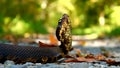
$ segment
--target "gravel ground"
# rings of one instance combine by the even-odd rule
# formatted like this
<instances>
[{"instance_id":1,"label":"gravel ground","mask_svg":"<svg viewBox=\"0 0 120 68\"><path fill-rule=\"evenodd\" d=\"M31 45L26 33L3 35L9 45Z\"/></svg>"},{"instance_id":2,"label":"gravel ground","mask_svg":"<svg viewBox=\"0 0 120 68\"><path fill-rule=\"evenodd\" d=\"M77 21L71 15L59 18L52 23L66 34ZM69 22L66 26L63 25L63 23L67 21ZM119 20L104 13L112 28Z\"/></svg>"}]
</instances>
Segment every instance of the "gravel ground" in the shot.
<instances>
[{"instance_id":1,"label":"gravel ground","mask_svg":"<svg viewBox=\"0 0 120 68\"><path fill-rule=\"evenodd\" d=\"M98 62L93 63L89 62L78 62L74 63L76 62L72 63L73 62L69 63L58 63L60 64L56 63L49 63L45 64L37 63L26 62L25 64L14 64L14 62L12 61L7 60L4 64L0 64L0 68L120 68L120 65L116 66L114 65L110 65L110 66L105 62L100 61ZM111 58L117 61L120 61L120 47L117 43L117 46L113 47L113 45L116 45L116 43L112 43L112 48L110 44L106 44L106 46L104 48L108 51L115 57L113 58ZM90 47L88 43L87 46L84 47L80 46L74 46L74 47L79 49L85 52L94 54L98 54L102 52L101 49L100 45L99 47L97 46L98 47L91 46ZM96 42L91 42L94 43ZM98 46L100 43L99 41L99 43ZM90 41L89 43L91 43ZM109 43L108 41L107 43ZM110 42L111 44L111 41Z\"/></svg>"},{"instance_id":2,"label":"gravel ground","mask_svg":"<svg viewBox=\"0 0 120 68\"><path fill-rule=\"evenodd\" d=\"M12 61L7 60L4 64L0 64L0 68L120 68L120 64L119 66L115 66L113 65L109 66L107 63L103 62L102 61L93 63L89 62L85 62L77 63L79 62L74 63L70 62L72 63L58 63L60 64L56 63L49 63L45 64L37 63L26 62L25 64L14 64L14 62ZM120 47L116 47L114 48L105 48L108 50L115 56L115 58L111 58L114 59L117 61L120 61ZM83 50L88 50L86 51L90 52L94 54L98 54L102 52L101 51L100 48L96 47L75 47L80 49Z\"/></svg>"},{"instance_id":3,"label":"gravel ground","mask_svg":"<svg viewBox=\"0 0 120 68\"><path fill-rule=\"evenodd\" d=\"M21 64L17 65L19 64L15 65L14 65L12 61L5 61L10 63L6 64L2 65L4 64L0 64L0 68L120 68L120 66L110 66L105 63L106 62L94 63L89 63L85 62L79 63L62 63L58 64L54 63L49 63L45 64L37 63L33 64L35 63L28 62L22 65Z\"/></svg>"}]
</instances>

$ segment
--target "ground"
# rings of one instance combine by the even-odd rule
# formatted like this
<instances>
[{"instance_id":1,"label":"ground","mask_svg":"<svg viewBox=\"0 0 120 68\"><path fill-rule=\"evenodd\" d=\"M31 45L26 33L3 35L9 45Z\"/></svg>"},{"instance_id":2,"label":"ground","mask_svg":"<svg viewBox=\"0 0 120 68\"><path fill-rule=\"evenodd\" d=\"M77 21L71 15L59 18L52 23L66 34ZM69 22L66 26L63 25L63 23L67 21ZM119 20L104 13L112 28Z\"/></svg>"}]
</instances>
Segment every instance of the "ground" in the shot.
<instances>
[{"instance_id":1,"label":"ground","mask_svg":"<svg viewBox=\"0 0 120 68\"><path fill-rule=\"evenodd\" d=\"M91 53L97 55L95 54L99 54L103 52L103 51L106 52L107 52L113 57L107 57L118 62L120 62L120 48L119 39L97 39L95 40L85 40L83 41L83 40L81 41L84 42L85 43L81 43L77 44L75 43L80 41L73 41L73 47L79 49L84 53ZM116 65L110 65L105 62L101 61L91 62L74 62L64 63L66 62L60 63L49 63L45 64L37 63L26 62L25 64L14 64L14 62L12 61L7 60L4 64L0 64L0 68L8 67L13 68L24 68L22 67L27 68L120 68L120 64ZM34 47L34 44L30 44L33 45ZM20 43L23 44L25 43ZM107 50L105 51L103 50Z\"/></svg>"}]
</instances>

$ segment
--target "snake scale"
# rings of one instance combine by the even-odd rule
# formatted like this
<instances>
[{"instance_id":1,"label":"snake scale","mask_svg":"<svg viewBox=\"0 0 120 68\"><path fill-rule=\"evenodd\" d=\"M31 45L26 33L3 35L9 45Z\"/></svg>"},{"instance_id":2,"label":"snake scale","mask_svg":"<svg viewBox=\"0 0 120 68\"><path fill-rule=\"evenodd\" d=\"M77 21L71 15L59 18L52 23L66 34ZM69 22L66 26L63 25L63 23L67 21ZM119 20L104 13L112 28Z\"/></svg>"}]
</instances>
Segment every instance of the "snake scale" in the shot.
<instances>
[{"instance_id":1,"label":"snake scale","mask_svg":"<svg viewBox=\"0 0 120 68\"><path fill-rule=\"evenodd\" d=\"M4 61L9 60L11 60L15 62L16 63L20 63L31 62L35 63L37 62L44 63L48 63L55 62L61 58L65 56L64 55L68 53L72 48L71 43L72 45L71 31L71 27L69 17L67 14L64 14L60 20L58 21L58 25L56 29L56 35L57 39L61 42L60 46L52 47L42 47L26 46L19 46L15 45L5 44L0 43L0 63L4 63Z\"/></svg>"}]
</instances>

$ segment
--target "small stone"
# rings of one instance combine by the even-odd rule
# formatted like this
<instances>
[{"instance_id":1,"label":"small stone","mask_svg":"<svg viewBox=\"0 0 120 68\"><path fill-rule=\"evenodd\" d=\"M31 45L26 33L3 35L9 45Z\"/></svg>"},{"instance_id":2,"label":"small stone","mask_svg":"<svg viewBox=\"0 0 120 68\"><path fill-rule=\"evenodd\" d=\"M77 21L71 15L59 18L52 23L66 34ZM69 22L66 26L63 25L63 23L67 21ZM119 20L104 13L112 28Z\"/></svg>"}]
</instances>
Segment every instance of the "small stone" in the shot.
<instances>
[{"instance_id":1,"label":"small stone","mask_svg":"<svg viewBox=\"0 0 120 68\"><path fill-rule=\"evenodd\" d=\"M33 65L33 63L31 62L27 62L23 65L31 66L29 65Z\"/></svg>"},{"instance_id":2,"label":"small stone","mask_svg":"<svg viewBox=\"0 0 120 68\"><path fill-rule=\"evenodd\" d=\"M26 62L26 63L22 65L26 68L29 66L31 66L35 65L31 62Z\"/></svg>"},{"instance_id":3,"label":"small stone","mask_svg":"<svg viewBox=\"0 0 120 68\"><path fill-rule=\"evenodd\" d=\"M4 67L7 68L11 68L11 66L15 64L13 61L7 60L6 62L5 60Z\"/></svg>"},{"instance_id":4,"label":"small stone","mask_svg":"<svg viewBox=\"0 0 120 68\"><path fill-rule=\"evenodd\" d=\"M35 65L39 66L43 65L40 63L35 63Z\"/></svg>"}]
</instances>

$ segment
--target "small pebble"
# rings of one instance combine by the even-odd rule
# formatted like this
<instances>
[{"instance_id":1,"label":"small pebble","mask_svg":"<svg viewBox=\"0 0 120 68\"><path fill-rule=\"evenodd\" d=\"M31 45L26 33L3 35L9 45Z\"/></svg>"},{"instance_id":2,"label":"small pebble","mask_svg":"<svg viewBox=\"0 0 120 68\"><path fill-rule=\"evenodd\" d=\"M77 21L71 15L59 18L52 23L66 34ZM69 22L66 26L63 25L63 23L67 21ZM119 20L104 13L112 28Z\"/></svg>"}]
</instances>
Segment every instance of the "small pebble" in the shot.
<instances>
[{"instance_id":1,"label":"small pebble","mask_svg":"<svg viewBox=\"0 0 120 68\"><path fill-rule=\"evenodd\" d=\"M15 64L13 61L8 60L4 62L4 67L7 68L11 68L11 66Z\"/></svg>"}]
</instances>

